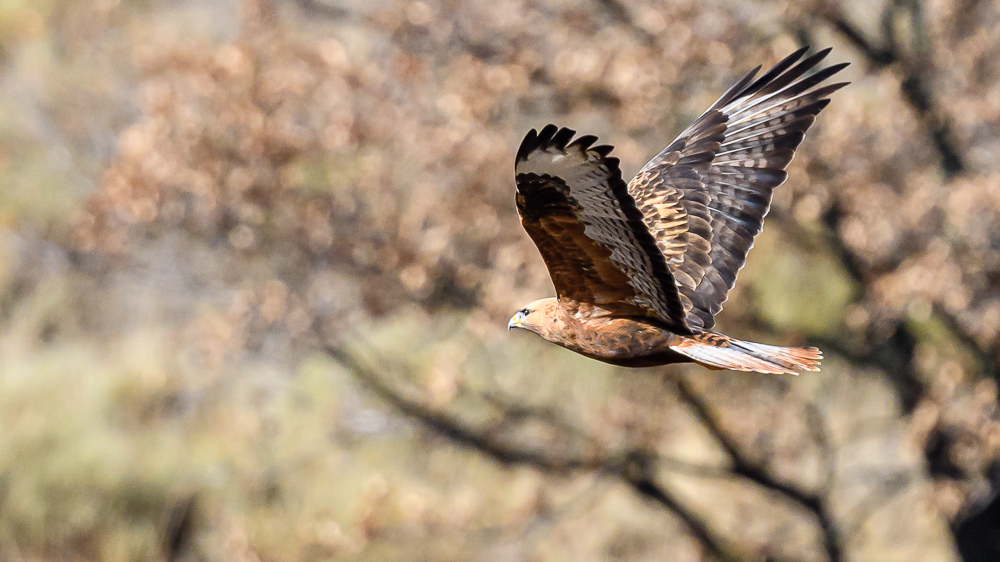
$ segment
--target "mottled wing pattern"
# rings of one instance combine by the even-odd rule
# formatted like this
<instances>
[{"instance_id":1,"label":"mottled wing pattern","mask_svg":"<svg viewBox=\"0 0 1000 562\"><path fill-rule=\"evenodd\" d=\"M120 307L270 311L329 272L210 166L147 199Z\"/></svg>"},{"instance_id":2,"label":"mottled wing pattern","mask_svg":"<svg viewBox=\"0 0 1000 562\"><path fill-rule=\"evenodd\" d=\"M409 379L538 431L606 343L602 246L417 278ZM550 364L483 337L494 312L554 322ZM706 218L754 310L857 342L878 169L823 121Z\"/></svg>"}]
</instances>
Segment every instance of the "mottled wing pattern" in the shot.
<instances>
[{"instance_id":1,"label":"mottled wing pattern","mask_svg":"<svg viewBox=\"0 0 1000 562\"><path fill-rule=\"evenodd\" d=\"M621 176L618 159L609 156L611 146L592 146L597 137L583 136L571 142L576 131L549 125L538 132L531 130L524 139L516 157L517 208L523 225L542 255L559 298L598 305L616 314L654 318L679 333L690 333L683 321L685 313L664 256L659 250Z\"/></svg>"},{"instance_id":2,"label":"mottled wing pattern","mask_svg":"<svg viewBox=\"0 0 1000 562\"><path fill-rule=\"evenodd\" d=\"M819 85L848 64L836 64L808 74L829 52L829 48L803 60L805 47L786 58L755 80L759 67L742 78L673 142L647 164L627 186L641 211L676 281L689 327L711 329L761 227L770 204L773 189L786 180L785 168L818 114L829 102L828 95L847 84Z\"/></svg>"}]
</instances>

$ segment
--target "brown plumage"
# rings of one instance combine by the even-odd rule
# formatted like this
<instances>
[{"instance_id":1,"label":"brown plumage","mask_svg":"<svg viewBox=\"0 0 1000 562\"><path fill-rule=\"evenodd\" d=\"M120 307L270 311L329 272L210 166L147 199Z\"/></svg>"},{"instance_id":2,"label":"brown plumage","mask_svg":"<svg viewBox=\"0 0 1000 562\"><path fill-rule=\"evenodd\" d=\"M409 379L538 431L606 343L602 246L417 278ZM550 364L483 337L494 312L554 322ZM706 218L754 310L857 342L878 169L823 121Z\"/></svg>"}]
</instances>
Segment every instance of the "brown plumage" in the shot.
<instances>
[{"instance_id":1,"label":"brown plumage","mask_svg":"<svg viewBox=\"0 0 1000 562\"><path fill-rule=\"evenodd\" d=\"M532 330L549 341L595 359L623 366L647 366L693 361L710 368L779 373L817 370L822 355L816 348L785 348L737 340L711 330L769 208L773 189L787 179L784 170L817 114L829 103L828 95L847 84L820 85L847 64L838 64L810 73L829 52L829 48L805 59L804 47L755 79L760 67L747 74L626 184L610 146L594 146L596 136L574 137L575 131L550 125L527 134L516 156L517 207L523 226L537 246L548 269L558 297L535 301L517 312L507 326Z\"/></svg>"}]
</instances>

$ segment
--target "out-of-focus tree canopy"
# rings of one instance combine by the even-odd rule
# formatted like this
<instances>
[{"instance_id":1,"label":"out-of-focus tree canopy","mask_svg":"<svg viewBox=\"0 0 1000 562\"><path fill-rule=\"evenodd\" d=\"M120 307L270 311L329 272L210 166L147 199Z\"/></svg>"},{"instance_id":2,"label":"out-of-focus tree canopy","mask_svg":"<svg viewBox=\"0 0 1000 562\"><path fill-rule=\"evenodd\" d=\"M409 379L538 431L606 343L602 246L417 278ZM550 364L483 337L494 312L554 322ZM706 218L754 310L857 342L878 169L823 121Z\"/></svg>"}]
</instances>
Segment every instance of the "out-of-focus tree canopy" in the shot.
<instances>
[{"instance_id":1,"label":"out-of-focus tree canopy","mask_svg":"<svg viewBox=\"0 0 1000 562\"><path fill-rule=\"evenodd\" d=\"M500 0L494 2L317 0L0 2L0 487L0 559L7 560L856 560L1000 560L1000 411L1000 235L1000 4L983 0L786 1ZM519 224L513 202L513 154L527 129L554 122L612 143L626 173L635 172L751 67L772 64L803 44L832 48L852 85L836 93L799 150L718 326L728 334L775 344L820 346L826 354L822 372L781 378L679 366L631 371L597 363L504 327L518 305L553 293L544 265Z\"/></svg>"}]
</instances>

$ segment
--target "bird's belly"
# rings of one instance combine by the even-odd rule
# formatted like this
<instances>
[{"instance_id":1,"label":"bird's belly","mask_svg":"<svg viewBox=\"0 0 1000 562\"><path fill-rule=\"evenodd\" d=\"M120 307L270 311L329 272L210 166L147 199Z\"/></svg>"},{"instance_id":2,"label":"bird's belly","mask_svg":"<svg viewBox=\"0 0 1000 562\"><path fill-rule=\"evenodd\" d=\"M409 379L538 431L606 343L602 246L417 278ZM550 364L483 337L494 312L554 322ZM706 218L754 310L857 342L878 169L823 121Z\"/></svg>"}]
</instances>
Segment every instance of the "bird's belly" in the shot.
<instances>
[{"instance_id":1,"label":"bird's belly","mask_svg":"<svg viewBox=\"0 0 1000 562\"><path fill-rule=\"evenodd\" d=\"M675 363L690 362L690 359L667 348L659 350L652 350L648 353L635 355L595 354L579 351L583 355L603 362L618 366L629 367L649 367L666 365Z\"/></svg>"},{"instance_id":2,"label":"bird's belly","mask_svg":"<svg viewBox=\"0 0 1000 562\"><path fill-rule=\"evenodd\" d=\"M677 336L668 331L650 325L629 320L618 320L616 324L597 330L587 330L570 341L560 343L566 348L591 358L614 365L630 367L647 367L689 361L687 357L673 351L668 347Z\"/></svg>"}]
</instances>

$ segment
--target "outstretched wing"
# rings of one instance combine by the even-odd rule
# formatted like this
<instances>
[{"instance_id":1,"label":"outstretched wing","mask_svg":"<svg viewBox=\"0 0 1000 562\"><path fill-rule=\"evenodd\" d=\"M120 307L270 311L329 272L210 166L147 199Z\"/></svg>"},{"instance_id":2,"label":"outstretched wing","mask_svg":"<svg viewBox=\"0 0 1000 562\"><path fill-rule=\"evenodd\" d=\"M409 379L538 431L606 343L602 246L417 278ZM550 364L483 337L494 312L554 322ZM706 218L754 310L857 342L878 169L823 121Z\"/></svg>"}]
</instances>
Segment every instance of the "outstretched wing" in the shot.
<instances>
[{"instance_id":1,"label":"outstretched wing","mask_svg":"<svg viewBox=\"0 0 1000 562\"><path fill-rule=\"evenodd\" d=\"M517 190L516 204L523 225L544 259L559 298L598 305L617 314L657 319L680 334L690 333L683 320L685 314L667 264L622 178L618 158L609 157L611 146L590 147L597 139L592 136L583 136L570 143L576 131L549 125L537 133L533 128L525 137L517 154L515 165Z\"/></svg>"},{"instance_id":2,"label":"outstretched wing","mask_svg":"<svg viewBox=\"0 0 1000 562\"><path fill-rule=\"evenodd\" d=\"M807 75L831 50L827 49L798 62L808 49L803 47L754 80L759 67L747 74L667 147L643 167L628 186L675 279L686 314L685 323L692 328L711 328L762 225L770 204L773 190L788 177L784 170L817 114L829 103L828 95L847 84L841 83L819 87L822 82L848 65L839 63Z\"/></svg>"}]
</instances>

